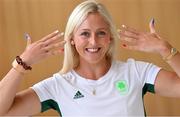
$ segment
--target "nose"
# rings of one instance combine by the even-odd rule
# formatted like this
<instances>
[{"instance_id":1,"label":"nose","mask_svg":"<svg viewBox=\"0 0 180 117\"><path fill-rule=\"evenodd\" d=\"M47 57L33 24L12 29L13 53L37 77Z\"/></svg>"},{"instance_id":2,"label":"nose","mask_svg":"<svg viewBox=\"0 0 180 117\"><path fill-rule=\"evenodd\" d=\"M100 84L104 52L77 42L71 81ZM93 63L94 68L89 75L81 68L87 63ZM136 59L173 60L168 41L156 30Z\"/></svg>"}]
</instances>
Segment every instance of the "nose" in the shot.
<instances>
[{"instance_id":1,"label":"nose","mask_svg":"<svg viewBox=\"0 0 180 117\"><path fill-rule=\"evenodd\" d=\"M97 43L97 38L95 34L91 34L93 35L89 38L89 43L92 45L96 45Z\"/></svg>"}]
</instances>

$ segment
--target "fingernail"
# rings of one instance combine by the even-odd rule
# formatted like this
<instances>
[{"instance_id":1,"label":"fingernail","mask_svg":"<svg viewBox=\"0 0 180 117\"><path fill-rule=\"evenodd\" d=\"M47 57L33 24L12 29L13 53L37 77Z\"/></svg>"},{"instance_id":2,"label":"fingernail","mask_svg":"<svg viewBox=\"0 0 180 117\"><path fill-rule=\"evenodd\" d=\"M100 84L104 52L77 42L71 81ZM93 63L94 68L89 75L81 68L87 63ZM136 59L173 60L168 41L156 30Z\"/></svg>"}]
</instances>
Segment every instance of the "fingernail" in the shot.
<instances>
[{"instance_id":1,"label":"fingernail","mask_svg":"<svg viewBox=\"0 0 180 117\"><path fill-rule=\"evenodd\" d=\"M25 32L24 37L26 40L30 39L30 37L28 33L26 33Z\"/></svg>"},{"instance_id":2,"label":"fingernail","mask_svg":"<svg viewBox=\"0 0 180 117\"><path fill-rule=\"evenodd\" d=\"M122 27L125 28L126 28L126 25L123 24Z\"/></svg>"},{"instance_id":3,"label":"fingernail","mask_svg":"<svg viewBox=\"0 0 180 117\"><path fill-rule=\"evenodd\" d=\"M54 30L54 33L58 33L59 31L60 30L56 30L55 32Z\"/></svg>"},{"instance_id":4,"label":"fingernail","mask_svg":"<svg viewBox=\"0 0 180 117\"><path fill-rule=\"evenodd\" d=\"M151 22L152 25L154 25L155 21L153 17L150 22Z\"/></svg>"},{"instance_id":5,"label":"fingernail","mask_svg":"<svg viewBox=\"0 0 180 117\"><path fill-rule=\"evenodd\" d=\"M122 31L121 29L117 29L117 31L118 33Z\"/></svg>"},{"instance_id":6,"label":"fingernail","mask_svg":"<svg viewBox=\"0 0 180 117\"><path fill-rule=\"evenodd\" d=\"M64 32L61 32L60 35L63 36L64 34Z\"/></svg>"},{"instance_id":7,"label":"fingernail","mask_svg":"<svg viewBox=\"0 0 180 117\"><path fill-rule=\"evenodd\" d=\"M60 37L64 35L63 31L62 33L61 33L56 36Z\"/></svg>"}]
</instances>

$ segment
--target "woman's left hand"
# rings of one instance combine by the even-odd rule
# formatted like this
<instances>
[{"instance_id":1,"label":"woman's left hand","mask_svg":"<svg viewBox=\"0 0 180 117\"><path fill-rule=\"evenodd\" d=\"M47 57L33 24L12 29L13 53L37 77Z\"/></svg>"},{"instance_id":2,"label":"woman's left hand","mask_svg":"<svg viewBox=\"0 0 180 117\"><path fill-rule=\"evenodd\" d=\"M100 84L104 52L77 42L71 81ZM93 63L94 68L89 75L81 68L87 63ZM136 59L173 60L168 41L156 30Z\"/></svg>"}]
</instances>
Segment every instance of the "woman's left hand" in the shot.
<instances>
[{"instance_id":1,"label":"woman's left hand","mask_svg":"<svg viewBox=\"0 0 180 117\"><path fill-rule=\"evenodd\" d=\"M124 25L123 24L120 33L119 31L120 37L121 42L122 40L122 47L126 49L141 51L145 52L158 53L162 56L164 56L163 53L163 51L166 51L170 49L171 47L171 45L166 41L159 36L155 31L154 24L154 20L150 20L152 21L149 23L150 32L142 32L138 31L135 29L128 27Z\"/></svg>"}]
</instances>

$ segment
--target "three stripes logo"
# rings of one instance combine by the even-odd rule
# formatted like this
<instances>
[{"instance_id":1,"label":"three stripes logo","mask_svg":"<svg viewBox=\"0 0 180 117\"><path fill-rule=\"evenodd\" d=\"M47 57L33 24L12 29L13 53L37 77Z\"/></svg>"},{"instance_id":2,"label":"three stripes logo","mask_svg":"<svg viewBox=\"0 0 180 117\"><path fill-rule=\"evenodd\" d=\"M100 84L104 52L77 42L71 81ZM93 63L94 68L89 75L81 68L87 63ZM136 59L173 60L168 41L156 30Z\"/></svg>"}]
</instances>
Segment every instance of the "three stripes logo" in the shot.
<instances>
[{"instance_id":1,"label":"three stripes logo","mask_svg":"<svg viewBox=\"0 0 180 117\"><path fill-rule=\"evenodd\" d=\"M79 91L77 91L73 98L74 99L78 99L84 97L84 95Z\"/></svg>"}]
</instances>

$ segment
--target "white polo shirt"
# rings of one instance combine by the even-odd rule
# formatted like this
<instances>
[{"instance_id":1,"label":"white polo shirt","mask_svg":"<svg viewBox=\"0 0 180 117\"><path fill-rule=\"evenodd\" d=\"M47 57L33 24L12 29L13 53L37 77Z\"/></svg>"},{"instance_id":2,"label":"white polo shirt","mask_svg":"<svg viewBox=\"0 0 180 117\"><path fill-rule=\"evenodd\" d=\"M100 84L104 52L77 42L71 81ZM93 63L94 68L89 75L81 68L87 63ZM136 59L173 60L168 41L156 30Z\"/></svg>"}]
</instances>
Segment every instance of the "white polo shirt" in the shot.
<instances>
[{"instance_id":1,"label":"white polo shirt","mask_svg":"<svg viewBox=\"0 0 180 117\"><path fill-rule=\"evenodd\" d=\"M71 117L69 116L78 117L105 117L128 116L145 116L144 109L143 100L143 96L147 91L154 92L154 85L155 79L160 68L150 63L140 61L136 61L133 59L128 59L127 62L113 61L111 66L108 72L103 76L97 80L88 80L84 78L79 75L73 70L72 70L65 74L61 75L57 73L51 77L40 82L36 84L32 87L37 94L41 102L42 112L49 109L53 108L53 109L57 110L62 117Z\"/></svg>"}]
</instances>

